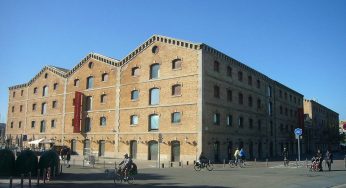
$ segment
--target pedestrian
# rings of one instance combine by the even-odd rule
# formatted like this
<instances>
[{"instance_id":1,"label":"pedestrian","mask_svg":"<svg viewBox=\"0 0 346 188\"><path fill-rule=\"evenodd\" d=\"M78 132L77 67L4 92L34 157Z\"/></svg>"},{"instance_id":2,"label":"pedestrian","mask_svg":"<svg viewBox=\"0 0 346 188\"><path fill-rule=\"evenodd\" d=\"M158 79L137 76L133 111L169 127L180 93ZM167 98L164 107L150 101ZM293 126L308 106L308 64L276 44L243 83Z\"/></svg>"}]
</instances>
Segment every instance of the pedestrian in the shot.
<instances>
[{"instance_id":1,"label":"pedestrian","mask_svg":"<svg viewBox=\"0 0 346 188\"><path fill-rule=\"evenodd\" d=\"M243 148L241 148L239 152L239 156L241 160L241 162L244 166L245 162L245 158L246 158L245 152Z\"/></svg>"},{"instance_id":2,"label":"pedestrian","mask_svg":"<svg viewBox=\"0 0 346 188\"><path fill-rule=\"evenodd\" d=\"M238 164L239 156L239 150L237 147L234 153L234 155L235 163Z\"/></svg>"},{"instance_id":3,"label":"pedestrian","mask_svg":"<svg viewBox=\"0 0 346 188\"><path fill-rule=\"evenodd\" d=\"M333 162L333 154L332 153L328 148L327 151L325 155L326 165L327 163L328 169L330 172L331 170L331 165Z\"/></svg>"},{"instance_id":4,"label":"pedestrian","mask_svg":"<svg viewBox=\"0 0 346 188\"><path fill-rule=\"evenodd\" d=\"M71 151L68 147L67 149L67 153L66 156L67 166L68 164L67 168L70 168L70 164L69 164L71 157Z\"/></svg>"}]
</instances>

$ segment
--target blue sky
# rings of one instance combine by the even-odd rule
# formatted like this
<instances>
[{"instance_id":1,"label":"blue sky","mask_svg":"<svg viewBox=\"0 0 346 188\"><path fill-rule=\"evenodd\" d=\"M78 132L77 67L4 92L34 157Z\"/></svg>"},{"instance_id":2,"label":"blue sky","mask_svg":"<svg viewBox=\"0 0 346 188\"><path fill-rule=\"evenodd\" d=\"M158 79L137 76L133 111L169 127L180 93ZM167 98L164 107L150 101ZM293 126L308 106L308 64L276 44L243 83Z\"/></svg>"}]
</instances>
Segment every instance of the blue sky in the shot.
<instances>
[{"instance_id":1,"label":"blue sky","mask_svg":"<svg viewBox=\"0 0 346 188\"><path fill-rule=\"evenodd\" d=\"M121 59L152 35L158 34L191 41L205 43L219 50L293 89L301 93L308 99L316 98L318 102L339 113L340 119L346 120L346 87L345 83L346 53L346 1L342 0L325 1L317 0L265 0L261 1L249 0L231 0L227 1L215 0L181 0L169 1L147 0L138 1L96 0L92 1L82 0L31 0L0 0L0 111L1 115L0 122L6 122L8 99L8 87L28 82L32 78L46 65L53 65L70 69L90 52L95 52L118 59Z\"/></svg>"}]
</instances>

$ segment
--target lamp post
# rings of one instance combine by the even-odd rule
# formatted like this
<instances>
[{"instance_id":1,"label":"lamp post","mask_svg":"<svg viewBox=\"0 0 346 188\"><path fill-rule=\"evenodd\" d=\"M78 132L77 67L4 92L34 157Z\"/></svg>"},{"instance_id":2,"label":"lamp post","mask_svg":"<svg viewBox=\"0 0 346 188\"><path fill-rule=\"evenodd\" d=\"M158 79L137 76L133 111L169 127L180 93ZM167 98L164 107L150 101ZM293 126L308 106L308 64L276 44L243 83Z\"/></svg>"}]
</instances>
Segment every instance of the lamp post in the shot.
<instances>
[{"instance_id":1,"label":"lamp post","mask_svg":"<svg viewBox=\"0 0 346 188\"><path fill-rule=\"evenodd\" d=\"M162 142L163 138L161 133L159 133L158 136L158 161L157 159L158 163L157 165L159 169L160 167L160 143Z\"/></svg>"}]
</instances>

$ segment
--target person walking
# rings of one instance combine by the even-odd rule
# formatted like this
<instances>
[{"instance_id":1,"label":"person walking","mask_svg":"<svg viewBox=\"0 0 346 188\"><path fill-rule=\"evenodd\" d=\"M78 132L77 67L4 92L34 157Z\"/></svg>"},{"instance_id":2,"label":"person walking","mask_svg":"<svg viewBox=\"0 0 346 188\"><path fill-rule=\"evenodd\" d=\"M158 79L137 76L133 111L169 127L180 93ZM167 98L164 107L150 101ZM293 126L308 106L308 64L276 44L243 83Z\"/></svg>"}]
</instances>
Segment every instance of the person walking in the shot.
<instances>
[{"instance_id":1,"label":"person walking","mask_svg":"<svg viewBox=\"0 0 346 188\"><path fill-rule=\"evenodd\" d=\"M288 166L289 161L288 160L288 151L285 147L282 154L283 155L284 161L284 166Z\"/></svg>"},{"instance_id":2,"label":"person walking","mask_svg":"<svg viewBox=\"0 0 346 188\"><path fill-rule=\"evenodd\" d=\"M322 171L323 171L322 163L323 159L323 156L320 150L321 149L318 149L316 154L316 158L318 161L318 166L321 172Z\"/></svg>"},{"instance_id":3,"label":"person walking","mask_svg":"<svg viewBox=\"0 0 346 188\"><path fill-rule=\"evenodd\" d=\"M333 162L333 154L332 153L328 148L327 151L325 155L326 165L327 163L328 169L330 172L331 170L331 165Z\"/></svg>"},{"instance_id":4,"label":"person walking","mask_svg":"<svg viewBox=\"0 0 346 188\"><path fill-rule=\"evenodd\" d=\"M69 164L71 157L71 151L68 147L66 156L67 166L68 164L67 168L70 168L70 162Z\"/></svg>"}]
</instances>

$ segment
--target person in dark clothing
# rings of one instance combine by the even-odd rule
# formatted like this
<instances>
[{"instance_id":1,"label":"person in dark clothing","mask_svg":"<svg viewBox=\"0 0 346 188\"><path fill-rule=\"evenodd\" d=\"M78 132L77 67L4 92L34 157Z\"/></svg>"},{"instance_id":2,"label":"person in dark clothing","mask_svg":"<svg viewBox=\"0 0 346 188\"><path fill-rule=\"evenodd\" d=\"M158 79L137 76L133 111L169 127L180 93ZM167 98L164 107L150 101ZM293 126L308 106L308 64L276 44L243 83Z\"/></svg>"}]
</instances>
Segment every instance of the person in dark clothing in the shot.
<instances>
[{"instance_id":1,"label":"person in dark clothing","mask_svg":"<svg viewBox=\"0 0 346 188\"><path fill-rule=\"evenodd\" d=\"M331 165L333 162L333 154L332 153L328 148L327 151L325 155L326 165L327 163L328 169L330 172L331 170Z\"/></svg>"},{"instance_id":2,"label":"person in dark clothing","mask_svg":"<svg viewBox=\"0 0 346 188\"><path fill-rule=\"evenodd\" d=\"M282 154L284 159L283 158L284 162L284 166L288 166L289 161L288 160L288 151L285 147Z\"/></svg>"},{"instance_id":3,"label":"person in dark clothing","mask_svg":"<svg viewBox=\"0 0 346 188\"><path fill-rule=\"evenodd\" d=\"M68 164L67 168L70 168L70 166L69 162L71 158L71 151L68 147L66 155L67 166Z\"/></svg>"},{"instance_id":4,"label":"person in dark clothing","mask_svg":"<svg viewBox=\"0 0 346 188\"><path fill-rule=\"evenodd\" d=\"M199 157L199 160L202 166L203 165L208 163L208 161L207 157L205 157L203 152L202 151Z\"/></svg>"}]
</instances>

